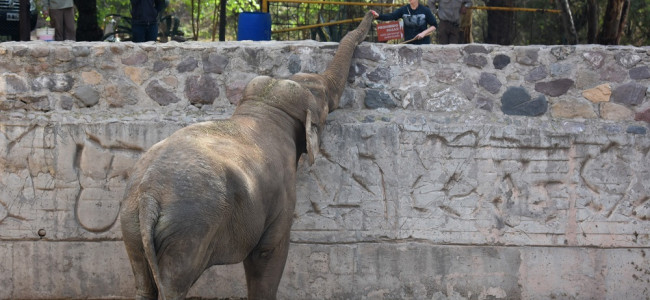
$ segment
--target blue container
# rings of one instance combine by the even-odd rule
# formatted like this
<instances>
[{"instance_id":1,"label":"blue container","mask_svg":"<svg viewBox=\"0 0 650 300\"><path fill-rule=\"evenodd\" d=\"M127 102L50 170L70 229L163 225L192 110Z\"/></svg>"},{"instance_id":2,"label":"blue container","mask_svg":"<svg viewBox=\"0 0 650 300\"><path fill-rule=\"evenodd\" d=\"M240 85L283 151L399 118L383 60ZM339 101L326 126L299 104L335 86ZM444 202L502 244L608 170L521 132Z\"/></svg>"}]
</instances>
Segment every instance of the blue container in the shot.
<instances>
[{"instance_id":1,"label":"blue container","mask_svg":"<svg viewBox=\"0 0 650 300\"><path fill-rule=\"evenodd\" d=\"M239 14L238 25L238 32L237 37L239 41L245 40L262 41L271 39L271 17L269 13L255 12L244 12Z\"/></svg>"}]
</instances>

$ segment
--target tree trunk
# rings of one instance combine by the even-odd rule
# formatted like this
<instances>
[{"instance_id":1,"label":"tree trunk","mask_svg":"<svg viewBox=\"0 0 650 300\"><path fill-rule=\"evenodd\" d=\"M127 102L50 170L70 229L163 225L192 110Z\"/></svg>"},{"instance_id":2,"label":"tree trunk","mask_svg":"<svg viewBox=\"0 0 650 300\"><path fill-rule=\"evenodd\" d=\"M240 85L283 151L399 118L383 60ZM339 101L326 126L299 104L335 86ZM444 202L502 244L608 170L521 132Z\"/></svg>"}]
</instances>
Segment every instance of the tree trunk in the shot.
<instances>
[{"instance_id":1,"label":"tree trunk","mask_svg":"<svg viewBox=\"0 0 650 300\"><path fill-rule=\"evenodd\" d=\"M588 0L587 5L587 44L595 44L597 40L598 30L599 12L599 8L597 0Z\"/></svg>"},{"instance_id":2,"label":"tree trunk","mask_svg":"<svg viewBox=\"0 0 650 300\"><path fill-rule=\"evenodd\" d=\"M562 16L564 28L565 33L566 43L573 45L577 44L578 39L577 34L573 20L572 14L567 0L558 0L557 4L562 12Z\"/></svg>"},{"instance_id":3,"label":"tree trunk","mask_svg":"<svg viewBox=\"0 0 650 300\"><path fill-rule=\"evenodd\" d=\"M487 14L488 25L486 42L492 44L507 45L511 45L514 37L515 29L515 20L513 11L489 10L488 9ZM496 7L513 7L513 0L489 0L485 2L487 6Z\"/></svg>"},{"instance_id":4,"label":"tree trunk","mask_svg":"<svg viewBox=\"0 0 650 300\"><path fill-rule=\"evenodd\" d=\"M627 16L630 4L630 0L608 0L608 2L604 17L602 28L597 42L604 45L616 45L620 43L620 38L626 23L627 23Z\"/></svg>"},{"instance_id":5,"label":"tree trunk","mask_svg":"<svg viewBox=\"0 0 650 300\"><path fill-rule=\"evenodd\" d=\"M103 34L102 30L99 26L97 20L97 0L73 0L78 12L78 17L76 27L76 41L100 41Z\"/></svg>"},{"instance_id":6,"label":"tree trunk","mask_svg":"<svg viewBox=\"0 0 650 300\"><path fill-rule=\"evenodd\" d=\"M220 6L219 27L219 41L225 41L226 27L226 20L227 22L226 16L227 18L226 12L227 4L227 0L220 0Z\"/></svg>"}]
</instances>

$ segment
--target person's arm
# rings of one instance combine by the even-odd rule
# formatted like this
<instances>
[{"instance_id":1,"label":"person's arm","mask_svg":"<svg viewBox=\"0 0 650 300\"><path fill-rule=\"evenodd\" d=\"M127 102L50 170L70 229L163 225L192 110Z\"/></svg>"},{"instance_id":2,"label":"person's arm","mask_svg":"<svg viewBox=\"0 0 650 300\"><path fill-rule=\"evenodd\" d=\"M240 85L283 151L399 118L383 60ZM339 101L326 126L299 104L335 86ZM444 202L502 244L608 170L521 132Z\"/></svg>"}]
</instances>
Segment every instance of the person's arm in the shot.
<instances>
[{"instance_id":1,"label":"person's arm","mask_svg":"<svg viewBox=\"0 0 650 300\"><path fill-rule=\"evenodd\" d=\"M416 36L416 37L418 40L423 38L427 36L433 32L435 31L436 27L434 26L429 26L428 28L417 35Z\"/></svg>"},{"instance_id":2,"label":"person's arm","mask_svg":"<svg viewBox=\"0 0 650 300\"><path fill-rule=\"evenodd\" d=\"M417 39L421 39L425 37L435 31L437 26L437 21L435 17L432 13L431 11L425 9L426 11L425 13L425 17L427 22L430 26L428 28L417 35L416 36Z\"/></svg>"},{"instance_id":3,"label":"person's arm","mask_svg":"<svg viewBox=\"0 0 650 300\"><path fill-rule=\"evenodd\" d=\"M401 7L391 13L381 14L376 13L374 10L372 11L373 15L376 19L384 21L395 20L401 18L404 13L403 10L404 7Z\"/></svg>"}]
</instances>

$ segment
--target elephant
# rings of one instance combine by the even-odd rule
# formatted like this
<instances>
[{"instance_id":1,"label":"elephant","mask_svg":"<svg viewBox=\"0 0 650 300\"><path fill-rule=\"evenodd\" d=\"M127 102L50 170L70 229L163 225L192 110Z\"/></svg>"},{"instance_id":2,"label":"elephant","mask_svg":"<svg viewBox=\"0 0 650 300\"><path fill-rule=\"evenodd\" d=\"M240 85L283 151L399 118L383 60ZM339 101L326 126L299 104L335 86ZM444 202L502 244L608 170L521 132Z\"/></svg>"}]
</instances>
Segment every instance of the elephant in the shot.
<instances>
[{"instance_id":1,"label":"elephant","mask_svg":"<svg viewBox=\"0 0 650 300\"><path fill-rule=\"evenodd\" d=\"M287 79L277 79L266 76L255 77L245 87L242 98L229 119L192 124L181 129L154 145L142 155L132 169L120 211L120 221L124 244L135 276L136 299L182 299L201 274L210 266L243 262L246 280L248 299L275 299L288 254L291 228L296 202L296 175L299 161L302 155L312 164L318 151L318 133L324 124L328 113L337 108L346 83L354 50L365 38L372 24L373 16L369 11L356 29L348 33L339 44L333 59L322 74L297 73Z\"/></svg>"}]
</instances>

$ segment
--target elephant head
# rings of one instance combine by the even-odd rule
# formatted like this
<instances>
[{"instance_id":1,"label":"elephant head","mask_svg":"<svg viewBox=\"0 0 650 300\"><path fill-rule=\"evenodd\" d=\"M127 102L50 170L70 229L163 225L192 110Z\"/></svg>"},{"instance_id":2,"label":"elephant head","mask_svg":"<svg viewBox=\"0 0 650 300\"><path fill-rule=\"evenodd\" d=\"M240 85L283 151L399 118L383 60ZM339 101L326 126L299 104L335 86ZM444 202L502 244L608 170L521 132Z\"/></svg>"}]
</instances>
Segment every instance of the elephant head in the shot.
<instances>
[{"instance_id":1,"label":"elephant head","mask_svg":"<svg viewBox=\"0 0 650 300\"><path fill-rule=\"evenodd\" d=\"M318 130L324 123L328 112L337 108L347 79L351 58L355 48L365 37L371 25L373 17L369 12L358 27L343 38L331 63L323 74L296 74L288 79L276 79L266 76L255 77L246 87L242 99L230 119L194 124L179 130L147 151L136 164L131 174L120 215L123 238L135 277L138 299L182 299L204 270L213 265L244 262L249 299L274 299L288 254L290 232L296 200L295 184L298 159L303 152L308 152L312 163L318 147Z\"/></svg>"},{"instance_id":2,"label":"elephant head","mask_svg":"<svg viewBox=\"0 0 650 300\"><path fill-rule=\"evenodd\" d=\"M265 101L270 105L280 109L303 123L305 127L306 137L306 150L308 154L310 164L312 164L318 151L318 132L324 123L328 113L338 108L341 96L345 87L353 54L356 46L364 40L371 26L373 18L372 13L368 11L358 27L344 36L340 43L333 59L322 74L298 73L286 80L275 80L269 77L261 76L252 80L245 89L241 103L248 101ZM281 101L272 96L283 94Z\"/></svg>"}]
</instances>

